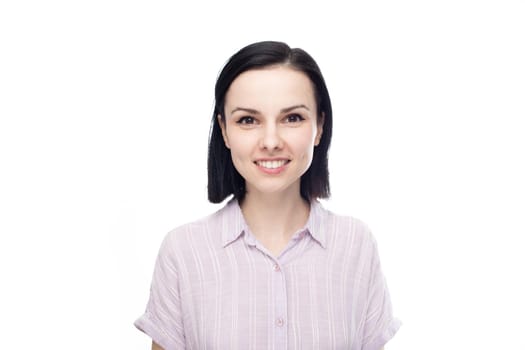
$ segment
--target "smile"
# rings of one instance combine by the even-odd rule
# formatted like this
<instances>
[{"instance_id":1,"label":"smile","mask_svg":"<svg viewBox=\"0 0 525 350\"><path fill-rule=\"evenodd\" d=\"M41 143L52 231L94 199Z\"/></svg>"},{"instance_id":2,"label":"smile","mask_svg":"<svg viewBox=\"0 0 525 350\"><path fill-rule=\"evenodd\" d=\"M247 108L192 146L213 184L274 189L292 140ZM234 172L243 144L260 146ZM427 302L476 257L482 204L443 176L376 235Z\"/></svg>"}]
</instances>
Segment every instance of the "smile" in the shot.
<instances>
[{"instance_id":1,"label":"smile","mask_svg":"<svg viewBox=\"0 0 525 350\"><path fill-rule=\"evenodd\" d=\"M289 160L273 160L265 161L267 160L262 160L260 161L256 161L255 163L259 166L266 169L277 169L282 167L289 162L291 161Z\"/></svg>"}]
</instances>

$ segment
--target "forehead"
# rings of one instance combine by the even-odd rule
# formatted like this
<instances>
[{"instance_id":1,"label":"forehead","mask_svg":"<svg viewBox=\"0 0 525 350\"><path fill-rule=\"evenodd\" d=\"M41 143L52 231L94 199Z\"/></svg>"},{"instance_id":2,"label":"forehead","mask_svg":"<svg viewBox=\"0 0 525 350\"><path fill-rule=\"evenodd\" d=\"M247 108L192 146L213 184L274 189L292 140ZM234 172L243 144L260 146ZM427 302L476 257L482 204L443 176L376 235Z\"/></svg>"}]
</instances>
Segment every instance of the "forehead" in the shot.
<instances>
[{"instance_id":1,"label":"forehead","mask_svg":"<svg viewBox=\"0 0 525 350\"><path fill-rule=\"evenodd\" d=\"M305 73L285 66L272 66L259 69L254 69L246 71L237 76L230 86L226 95L225 105L228 107L238 106L264 109L273 107L280 108L285 107L291 104L304 104L311 108L314 108L315 102L312 82Z\"/></svg>"}]
</instances>

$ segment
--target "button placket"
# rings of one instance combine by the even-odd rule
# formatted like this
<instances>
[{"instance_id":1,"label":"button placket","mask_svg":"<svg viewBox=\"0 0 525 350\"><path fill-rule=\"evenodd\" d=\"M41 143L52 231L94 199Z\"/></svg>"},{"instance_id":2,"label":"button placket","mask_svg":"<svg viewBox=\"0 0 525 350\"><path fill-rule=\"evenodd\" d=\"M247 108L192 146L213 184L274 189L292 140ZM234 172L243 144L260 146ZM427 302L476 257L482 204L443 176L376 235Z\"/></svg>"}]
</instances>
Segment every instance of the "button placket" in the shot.
<instances>
[{"instance_id":1,"label":"button placket","mask_svg":"<svg viewBox=\"0 0 525 350\"><path fill-rule=\"evenodd\" d=\"M275 330L274 345L275 348L283 349L286 348L287 340L287 329L286 325L287 321L287 308L286 285L286 277L279 260L274 260L272 268L273 270L274 302L273 326Z\"/></svg>"}]
</instances>

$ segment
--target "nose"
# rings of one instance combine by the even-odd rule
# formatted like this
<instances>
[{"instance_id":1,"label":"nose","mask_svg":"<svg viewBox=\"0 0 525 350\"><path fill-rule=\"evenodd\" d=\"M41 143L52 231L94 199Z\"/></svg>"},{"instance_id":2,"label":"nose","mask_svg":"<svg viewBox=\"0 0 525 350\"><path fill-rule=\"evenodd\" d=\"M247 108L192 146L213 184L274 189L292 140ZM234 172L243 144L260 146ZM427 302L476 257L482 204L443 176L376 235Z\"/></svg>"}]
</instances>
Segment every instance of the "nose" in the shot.
<instances>
[{"instance_id":1,"label":"nose","mask_svg":"<svg viewBox=\"0 0 525 350\"><path fill-rule=\"evenodd\" d=\"M262 131L260 142L260 148L272 151L273 150L282 148L282 139L277 126L272 124L264 127Z\"/></svg>"}]
</instances>

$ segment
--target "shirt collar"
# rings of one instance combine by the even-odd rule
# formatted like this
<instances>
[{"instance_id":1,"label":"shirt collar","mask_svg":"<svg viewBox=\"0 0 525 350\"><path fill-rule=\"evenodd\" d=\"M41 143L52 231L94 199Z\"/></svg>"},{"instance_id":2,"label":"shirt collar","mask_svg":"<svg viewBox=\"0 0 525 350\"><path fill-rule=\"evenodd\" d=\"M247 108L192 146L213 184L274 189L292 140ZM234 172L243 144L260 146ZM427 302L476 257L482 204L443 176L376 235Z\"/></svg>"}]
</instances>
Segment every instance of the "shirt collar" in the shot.
<instances>
[{"instance_id":1,"label":"shirt collar","mask_svg":"<svg viewBox=\"0 0 525 350\"><path fill-rule=\"evenodd\" d=\"M222 246L225 247L231 243L239 238L245 231L248 227L246 223L238 202L236 199L231 199L226 205L220 212L220 229L222 233Z\"/></svg>"},{"instance_id":2,"label":"shirt collar","mask_svg":"<svg viewBox=\"0 0 525 350\"><path fill-rule=\"evenodd\" d=\"M231 199L221 211L219 223L222 236L222 246L225 247L239 238L243 233L248 232L248 228L240 207L236 199ZM325 224L327 212L322 206L320 202L316 200L312 200L310 206L310 213L306 224L302 230L306 230L311 236L315 240L324 248L326 248L326 224Z\"/></svg>"},{"instance_id":3,"label":"shirt collar","mask_svg":"<svg viewBox=\"0 0 525 350\"><path fill-rule=\"evenodd\" d=\"M314 240L315 240L324 248L326 248L326 218L328 213L323 207L319 201L314 199L310 203L310 212L308 220L305 227L308 231Z\"/></svg>"}]
</instances>

